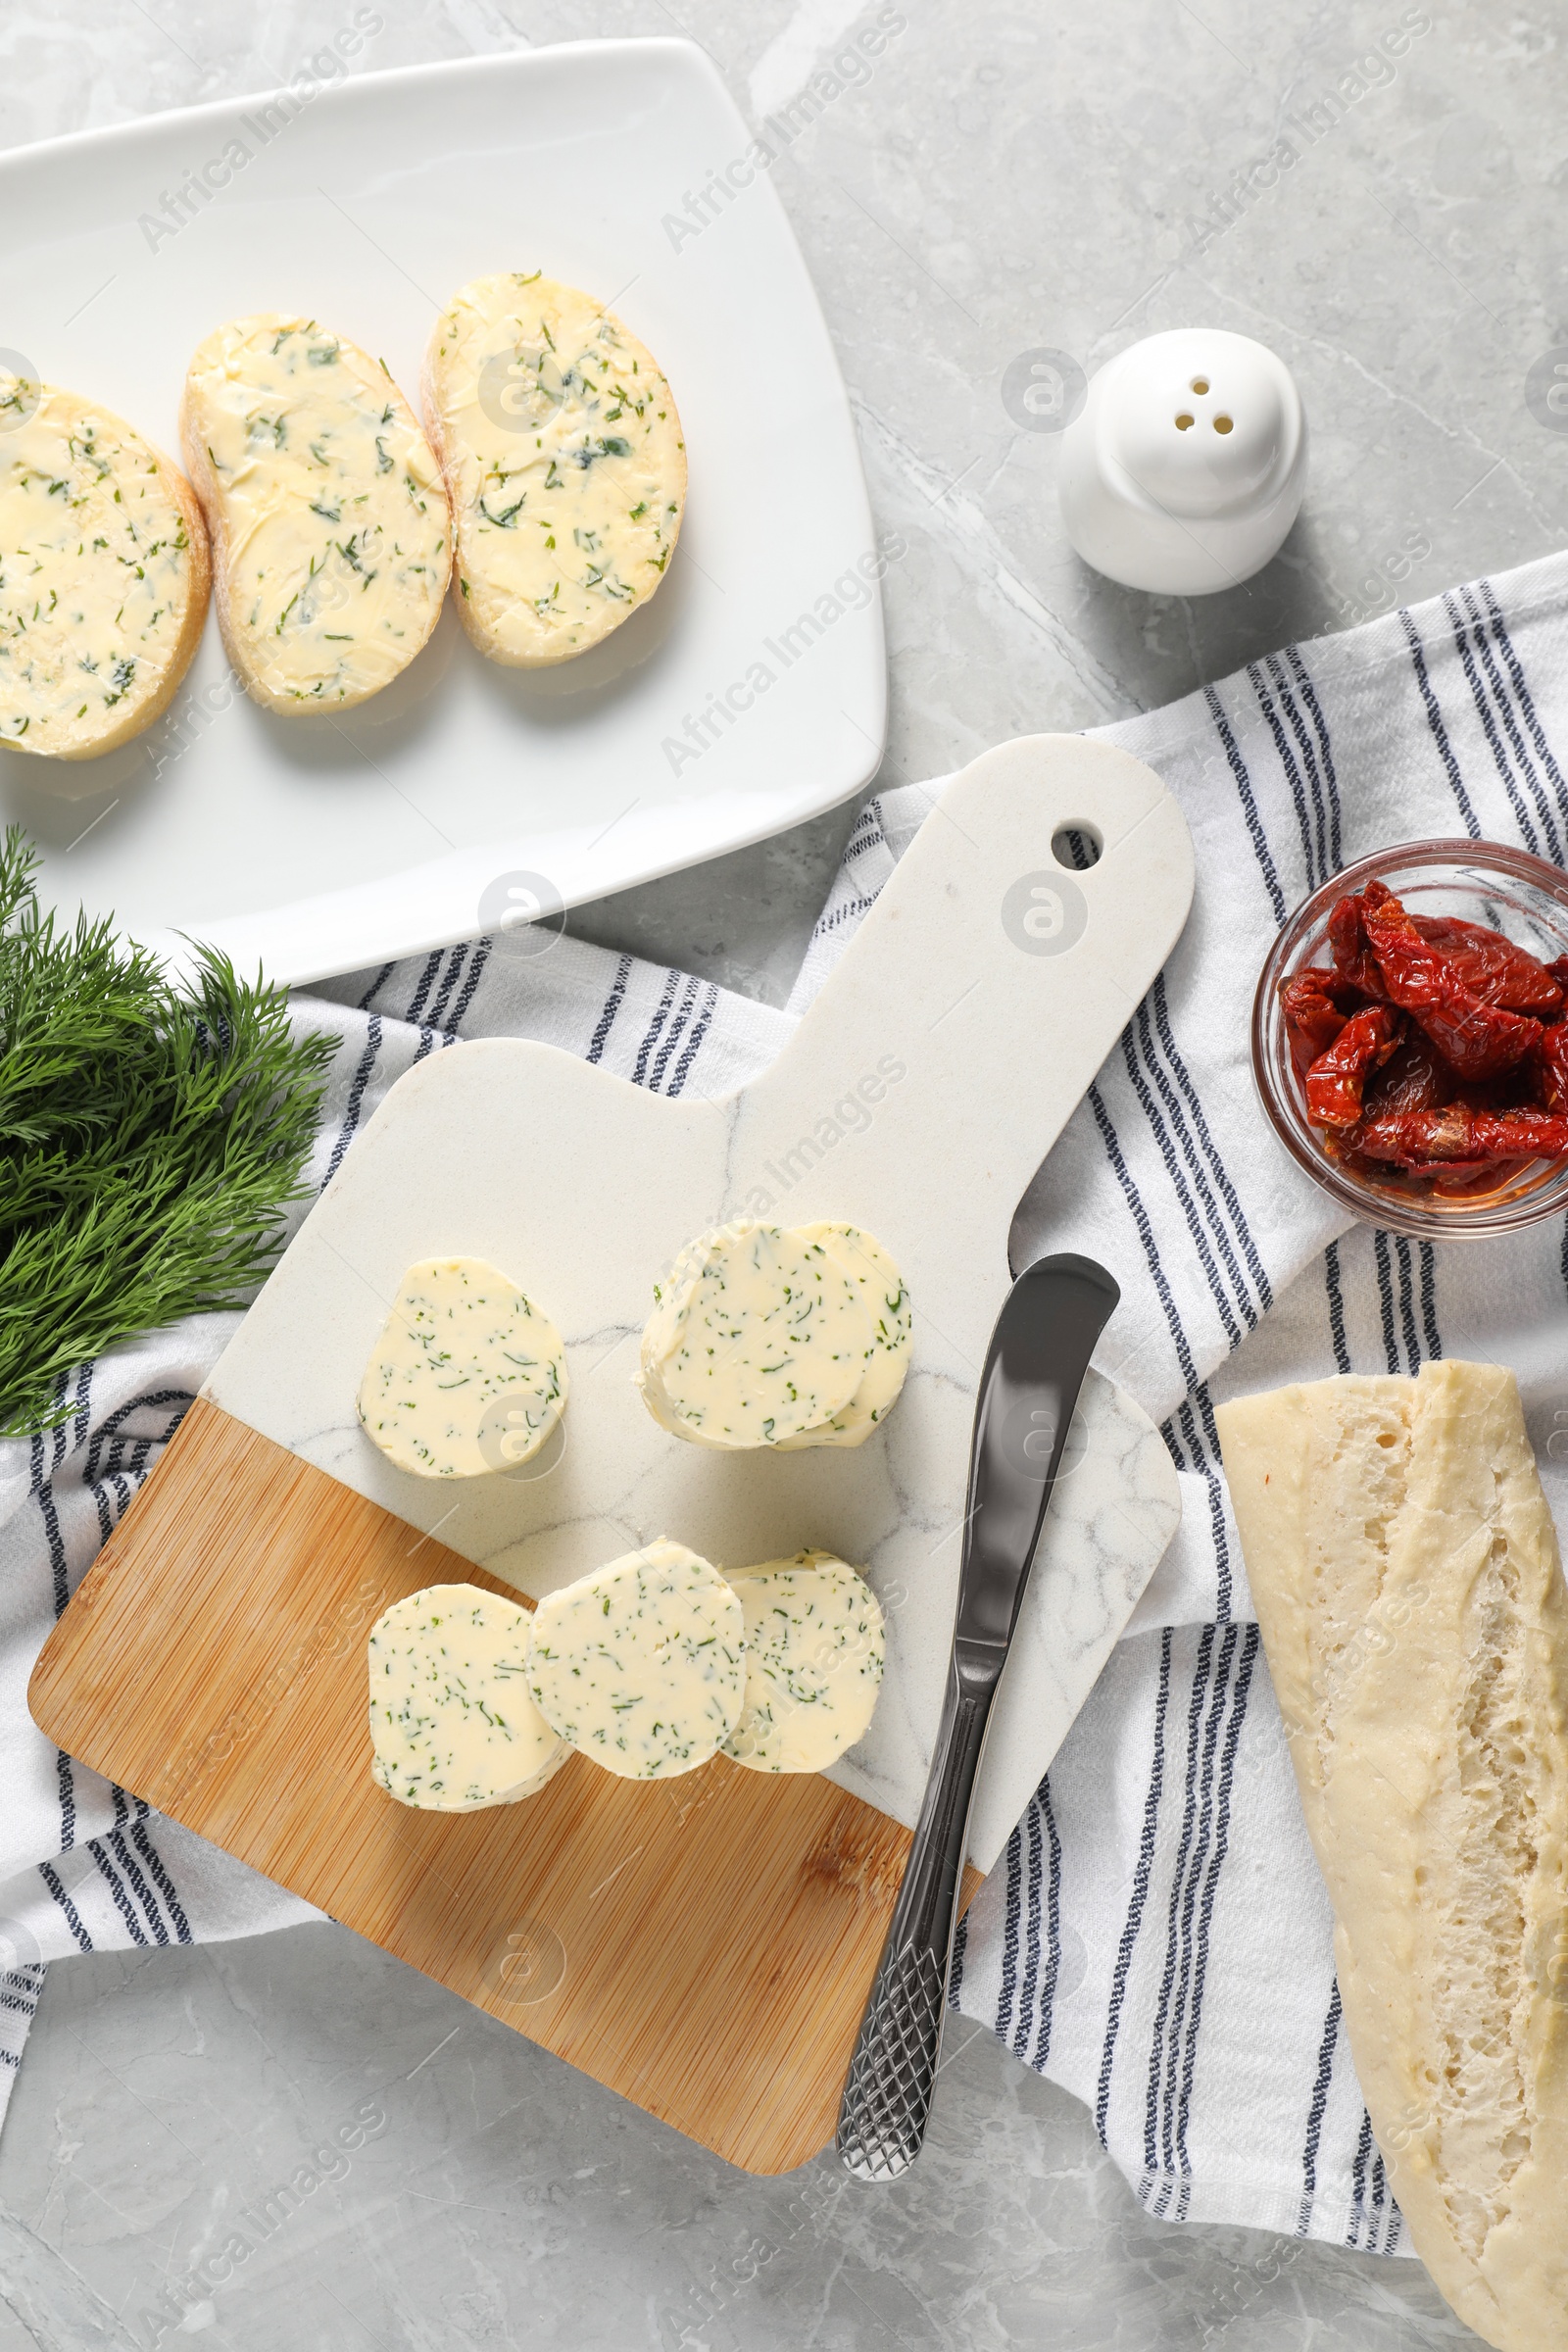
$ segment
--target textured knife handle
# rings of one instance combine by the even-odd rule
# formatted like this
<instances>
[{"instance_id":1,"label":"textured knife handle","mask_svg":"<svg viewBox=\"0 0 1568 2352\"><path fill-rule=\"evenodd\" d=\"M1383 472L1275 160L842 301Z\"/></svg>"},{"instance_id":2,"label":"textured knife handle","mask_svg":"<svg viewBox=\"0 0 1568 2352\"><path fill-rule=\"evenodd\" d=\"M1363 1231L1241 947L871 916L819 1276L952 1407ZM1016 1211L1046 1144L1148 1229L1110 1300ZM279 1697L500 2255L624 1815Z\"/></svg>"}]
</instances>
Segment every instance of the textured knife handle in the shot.
<instances>
[{"instance_id":1,"label":"textured knife handle","mask_svg":"<svg viewBox=\"0 0 1568 2352\"><path fill-rule=\"evenodd\" d=\"M923 2144L933 2095L969 1808L994 1687L965 1690L956 1668L950 1682L928 1785L897 1905L846 2081L836 2138L841 2159L852 2174L864 2180L888 2181L909 2169Z\"/></svg>"},{"instance_id":2,"label":"textured knife handle","mask_svg":"<svg viewBox=\"0 0 1568 2352\"><path fill-rule=\"evenodd\" d=\"M838 2152L851 2173L861 2180L883 2181L897 2178L914 2162L923 2144L934 2087L946 1988L947 1954L940 1959L930 1945L909 1944L883 1959L860 2030L844 2093L837 2134Z\"/></svg>"}]
</instances>

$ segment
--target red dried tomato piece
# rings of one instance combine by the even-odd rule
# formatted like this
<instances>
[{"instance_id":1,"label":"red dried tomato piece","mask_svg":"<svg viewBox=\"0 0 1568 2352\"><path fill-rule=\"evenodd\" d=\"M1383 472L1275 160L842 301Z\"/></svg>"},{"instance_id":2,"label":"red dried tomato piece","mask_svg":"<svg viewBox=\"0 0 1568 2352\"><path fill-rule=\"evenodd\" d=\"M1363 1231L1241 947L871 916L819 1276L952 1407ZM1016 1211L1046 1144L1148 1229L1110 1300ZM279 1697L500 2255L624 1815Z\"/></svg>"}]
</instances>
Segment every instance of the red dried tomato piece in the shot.
<instances>
[{"instance_id":1,"label":"red dried tomato piece","mask_svg":"<svg viewBox=\"0 0 1568 2352\"><path fill-rule=\"evenodd\" d=\"M1363 1096L1363 1116L1381 1118L1410 1111L1441 1108L1455 1099L1460 1085L1430 1040L1420 1029L1411 1028L1389 1060L1369 1080Z\"/></svg>"},{"instance_id":2,"label":"red dried tomato piece","mask_svg":"<svg viewBox=\"0 0 1568 2352\"><path fill-rule=\"evenodd\" d=\"M1372 880L1361 894L1347 894L1331 910L1327 927L1336 968L1342 980L1373 1000L1384 1001L1388 993L1378 962L1370 951L1364 926L1366 912L1395 902L1392 893L1380 881Z\"/></svg>"},{"instance_id":3,"label":"red dried tomato piece","mask_svg":"<svg viewBox=\"0 0 1568 2352\"><path fill-rule=\"evenodd\" d=\"M1535 1067L1542 1104L1549 1113L1568 1114L1568 1023L1558 1023L1544 1029L1536 1056Z\"/></svg>"},{"instance_id":4,"label":"red dried tomato piece","mask_svg":"<svg viewBox=\"0 0 1568 2352\"><path fill-rule=\"evenodd\" d=\"M1350 1127L1362 1116L1362 1091L1368 1075L1391 1056L1403 1034L1405 1025L1400 1015L1388 1005L1374 1004L1351 1016L1326 1051L1311 1064L1304 1078L1304 1091L1308 1114L1317 1123L1332 1127Z\"/></svg>"},{"instance_id":5,"label":"red dried tomato piece","mask_svg":"<svg viewBox=\"0 0 1568 2352\"><path fill-rule=\"evenodd\" d=\"M1424 939L1410 916L1396 900L1367 910L1362 919L1368 945L1383 974L1388 996L1419 1024L1459 1077L1472 1081L1494 1077L1513 1068L1543 1036L1542 1024L1533 1019L1485 1003L1455 978L1447 953Z\"/></svg>"},{"instance_id":6,"label":"red dried tomato piece","mask_svg":"<svg viewBox=\"0 0 1568 2352\"><path fill-rule=\"evenodd\" d=\"M1560 978L1539 959L1493 929L1456 917L1412 917L1416 928L1428 943L1445 951L1455 978L1485 1003L1516 1011L1542 1014L1553 1012L1563 1004L1564 991Z\"/></svg>"},{"instance_id":7,"label":"red dried tomato piece","mask_svg":"<svg viewBox=\"0 0 1568 2352\"><path fill-rule=\"evenodd\" d=\"M1293 1063L1298 1078L1303 1078L1311 1063L1333 1043L1345 1026L1349 1013L1336 1005L1331 989L1341 986L1335 974L1309 966L1281 982L1279 993Z\"/></svg>"},{"instance_id":8,"label":"red dried tomato piece","mask_svg":"<svg viewBox=\"0 0 1568 2352\"><path fill-rule=\"evenodd\" d=\"M1344 1147L1363 1158L1414 1170L1440 1167L1447 1175L1458 1173L1454 1163L1474 1163L1475 1167L1494 1167L1502 1161L1568 1157L1568 1116L1524 1109L1500 1111L1480 1110L1455 1102L1440 1109L1410 1112L1362 1121L1343 1137Z\"/></svg>"}]
</instances>

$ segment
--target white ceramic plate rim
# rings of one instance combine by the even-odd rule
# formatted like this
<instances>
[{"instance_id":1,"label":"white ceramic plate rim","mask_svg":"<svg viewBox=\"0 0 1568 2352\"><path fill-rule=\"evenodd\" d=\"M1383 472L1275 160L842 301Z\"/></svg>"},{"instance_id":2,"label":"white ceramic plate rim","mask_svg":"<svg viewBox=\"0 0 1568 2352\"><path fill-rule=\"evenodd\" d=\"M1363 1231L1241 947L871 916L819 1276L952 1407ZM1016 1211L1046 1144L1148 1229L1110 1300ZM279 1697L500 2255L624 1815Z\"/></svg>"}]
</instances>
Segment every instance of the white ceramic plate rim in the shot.
<instances>
[{"instance_id":1,"label":"white ceramic plate rim","mask_svg":"<svg viewBox=\"0 0 1568 2352\"><path fill-rule=\"evenodd\" d=\"M478 894L506 868L548 874L564 907L620 891L766 839L855 796L877 770L886 740L887 704L880 596L873 590L870 607L855 620L864 627L865 698L854 747L839 733L824 758L800 761L800 783L760 789L723 783L700 799L662 801L612 822L591 839L583 826L540 827L462 848L369 879L339 881L258 910L231 912L201 924L202 933L248 970L262 963L271 979L292 984L370 966L475 936ZM633 60L679 65L729 119L739 155L753 137L707 54L688 41L660 37L649 40L574 41L525 51L358 74L321 90L318 110L346 94L362 107L378 96L461 84L462 79L577 64L613 72ZM30 171L74 160L91 172L98 159L201 136L276 102L285 89L216 101L34 143L0 156L0 176L21 198ZM790 301L807 307L820 341L809 392L854 453L854 417L818 303L778 197L760 172L752 195L786 237L800 270ZM857 457L853 512L840 480L836 509L859 547L873 547L871 510ZM184 932L140 921L137 934L176 963L189 956ZM44 896L70 912L75 902L45 867ZM84 823L94 814L91 799L81 803Z\"/></svg>"}]
</instances>

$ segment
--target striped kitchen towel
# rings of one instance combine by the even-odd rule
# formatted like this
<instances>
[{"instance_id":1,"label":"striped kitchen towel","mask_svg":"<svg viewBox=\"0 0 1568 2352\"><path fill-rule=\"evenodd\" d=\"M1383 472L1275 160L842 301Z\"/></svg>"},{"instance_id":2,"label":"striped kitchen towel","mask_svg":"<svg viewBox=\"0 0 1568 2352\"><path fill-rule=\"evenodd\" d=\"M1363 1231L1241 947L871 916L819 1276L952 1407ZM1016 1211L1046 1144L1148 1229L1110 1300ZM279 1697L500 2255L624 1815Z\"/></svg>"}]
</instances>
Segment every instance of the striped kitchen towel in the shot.
<instances>
[{"instance_id":1,"label":"striped kitchen towel","mask_svg":"<svg viewBox=\"0 0 1568 2352\"><path fill-rule=\"evenodd\" d=\"M966 1924L954 2000L1087 2104L1111 2154L1150 2212L1173 2220L1251 2223L1384 2253L1404 2248L1341 2029L1327 1902L1305 1838L1220 1473L1212 1405L1224 1394L1342 1369L1410 1369L1442 1349L1494 1356L1518 1367L1555 1508L1568 1411L1557 1386L1568 1301L1568 1240L1559 1226L1444 1253L1344 1222L1273 1142L1253 1102L1246 1033L1251 992L1266 946L1298 898L1344 862L1388 842L1429 834L1505 839L1563 862L1568 808L1568 558L1554 558L1320 643L1291 649L1161 711L1100 731L1151 762L1181 800L1198 847L1198 893L1187 932L1031 1190L1030 1226L1039 1248L1083 1250L1113 1268L1124 1294L1101 1361L1161 1423L1184 1486L1183 1529ZM76 1950L247 1934L308 1915L302 1906L49 1748L24 1714L24 1679L40 1642L233 1328L234 1317L206 1317L83 1368L71 1391L72 1418L50 1439L0 1448L0 1767L19 1798L0 1823L0 2054L17 2063L44 1961ZM351 977L299 1002L301 1023L330 1021L342 1037L313 1173L323 1182L397 1075L461 1035L544 1037L663 1094L724 1094L775 1054L929 808L936 788L913 786L867 804L785 1012L567 939L513 933Z\"/></svg>"}]
</instances>

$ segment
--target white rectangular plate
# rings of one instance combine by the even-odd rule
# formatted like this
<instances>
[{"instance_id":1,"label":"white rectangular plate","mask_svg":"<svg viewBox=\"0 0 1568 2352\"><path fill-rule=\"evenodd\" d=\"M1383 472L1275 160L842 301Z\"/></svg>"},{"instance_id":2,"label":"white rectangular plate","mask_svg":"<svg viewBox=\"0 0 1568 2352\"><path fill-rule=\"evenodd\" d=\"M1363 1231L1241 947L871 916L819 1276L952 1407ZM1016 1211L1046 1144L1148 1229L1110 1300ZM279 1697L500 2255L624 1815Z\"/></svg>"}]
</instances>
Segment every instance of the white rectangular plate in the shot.
<instances>
[{"instance_id":1,"label":"white rectangular plate","mask_svg":"<svg viewBox=\"0 0 1568 2352\"><path fill-rule=\"evenodd\" d=\"M45 900L116 915L140 938L207 938L276 980L301 981L476 934L493 923L497 884L531 876L571 905L762 838L847 798L875 771L885 735L885 661L869 510L843 383L804 262L764 171L694 235L665 227L707 178L746 156L753 138L704 53L684 40L598 42L364 76L315 93L220 104L48 143L0 158L0 214L22 231L0 250L0 336L40 376L102 400L172 455L183 371L197 341L224 318L263 309L310 313L384 359L411 399L437 308L470 276L538 267L604 299L649 346L671 381L689 445L690 498L678 554L658 596L603 647L553 671L510 672L474 654L451 611L401 681L344 716L278 717L250 705L228 670L215 620L168 718L102 762L50 764L0 752L0 821L22 821L45 849ZM193 175L216 192L180 216L168 202ZM705 749L687 726L727 696Z\"/></svg>"}]
</instances>

